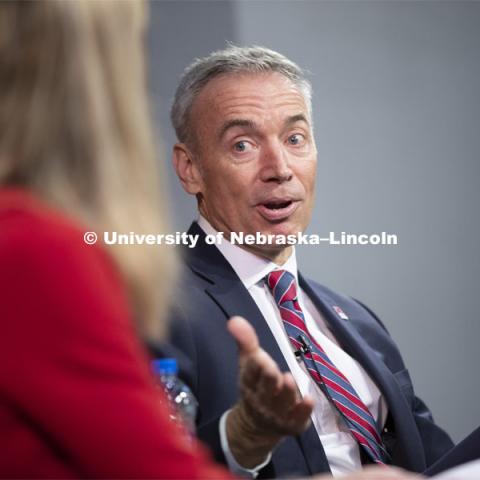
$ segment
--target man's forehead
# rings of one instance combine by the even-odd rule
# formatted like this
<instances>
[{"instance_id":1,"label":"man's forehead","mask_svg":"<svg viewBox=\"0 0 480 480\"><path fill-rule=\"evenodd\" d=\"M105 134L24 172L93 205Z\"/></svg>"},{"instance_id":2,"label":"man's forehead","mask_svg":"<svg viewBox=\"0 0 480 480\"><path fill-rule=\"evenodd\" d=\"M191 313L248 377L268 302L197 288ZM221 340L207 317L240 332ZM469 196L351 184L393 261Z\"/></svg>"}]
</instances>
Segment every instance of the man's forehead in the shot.
<instances>
[{"instance_id":1,"label":"man's forehead","mask_svg":"<svg viewBox=\"0 0 480 480\"><path fill-rule=\"evenodd\" d=\"M283 116L282 121L287 121L287 118L297 116L299 121L301 116L308 122L309 114L304 93L291 80L279 73L272 72L258 74L254 73L226 74L215 77L202 89L193 105L192 112L197 111L203 118L215 114L215 119L221 122L238 119L247 121L252 120L255 116L262 117L275 111Z\"/></svg>"}]
</instances>

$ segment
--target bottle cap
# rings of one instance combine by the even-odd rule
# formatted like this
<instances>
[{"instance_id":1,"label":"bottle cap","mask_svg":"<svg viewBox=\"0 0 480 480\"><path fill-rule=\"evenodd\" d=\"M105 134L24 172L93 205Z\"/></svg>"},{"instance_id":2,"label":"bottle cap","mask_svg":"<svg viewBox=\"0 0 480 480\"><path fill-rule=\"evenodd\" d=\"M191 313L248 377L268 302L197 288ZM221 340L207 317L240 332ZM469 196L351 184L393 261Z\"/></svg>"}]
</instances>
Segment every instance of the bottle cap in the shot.
<instances>
[{"instance_id":1,"label":"bottle cap","mask_svg":"<svg viewBox=\"0 0 480 480\"><path fill-rule=\"evenodd\" d=\"M159 359L154 359L151 363L152 368L155 374L166 375L170 374L176 375L178 372L178 368L176 359L172 358L163 358Z\"/></svg>"}]
</instances>

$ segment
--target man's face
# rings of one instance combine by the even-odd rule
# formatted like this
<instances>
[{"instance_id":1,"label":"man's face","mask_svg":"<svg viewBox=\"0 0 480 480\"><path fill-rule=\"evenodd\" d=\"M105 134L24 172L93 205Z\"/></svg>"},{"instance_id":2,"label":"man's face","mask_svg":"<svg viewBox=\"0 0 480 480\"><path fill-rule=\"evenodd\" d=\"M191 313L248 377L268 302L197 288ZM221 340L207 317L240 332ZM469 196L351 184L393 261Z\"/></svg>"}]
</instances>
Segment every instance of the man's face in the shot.
<instances>
[{"instance_id":1,"label":"man's face","mask_svg":"<svg viewBox=\"0 0 480 480\"><path fill-rule=\"evenodd\" d=\"M200 211L216 230L225 232L226 238L230 232L294 235L305 230L309 222L313 205L316 170L316 150L309 113L303 96L290 80L277 73L262 74L232 74L220 76L209 82L198 95L192 107L191 120L195 141L194 158L200 179L198 188L199 206ZM278 260L278 256L285 252L285 246L267 245L245 247L269 258Z\"/></svg>"}]
</instances>

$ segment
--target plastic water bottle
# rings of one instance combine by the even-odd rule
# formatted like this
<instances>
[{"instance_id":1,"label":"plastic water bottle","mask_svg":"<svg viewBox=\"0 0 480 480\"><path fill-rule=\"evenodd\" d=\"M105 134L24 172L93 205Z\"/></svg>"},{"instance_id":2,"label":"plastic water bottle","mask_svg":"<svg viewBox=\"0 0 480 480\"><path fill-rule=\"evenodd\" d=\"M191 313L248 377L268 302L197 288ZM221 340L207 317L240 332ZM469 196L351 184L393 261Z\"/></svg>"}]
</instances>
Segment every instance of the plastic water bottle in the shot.
<instances>
[{"instance_id":1,"label":"plastic water bottle","mask_svg":"<svg viewBox=\"0 0 480 480\"><path fill-rule=\"evenodd\" d=\"M190 388L181 380L177 377L178 371L177 361L173 358L164 358L152 360L152 368L155 375L158 380L159 384L164 390L170 402L172 409L171 417L174 422L183 424L191 436L195 436L195 423L198 407L198 403Z\"/></svg>"}]
</instances>

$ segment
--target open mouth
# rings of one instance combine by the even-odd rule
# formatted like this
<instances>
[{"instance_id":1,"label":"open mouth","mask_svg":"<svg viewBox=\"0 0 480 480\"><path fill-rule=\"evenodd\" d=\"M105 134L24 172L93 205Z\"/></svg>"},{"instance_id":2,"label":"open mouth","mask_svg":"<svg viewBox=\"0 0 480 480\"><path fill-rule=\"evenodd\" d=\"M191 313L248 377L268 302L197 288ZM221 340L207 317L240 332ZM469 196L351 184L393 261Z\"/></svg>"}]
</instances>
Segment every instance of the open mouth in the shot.
<instances>
[{"instance_id":1,"label":"open mouth","mask_svg":"<svg viewBox=\"0 0 480 480\"><path fill-rule=\"evenodd\" d=\"M292 200L276 200L274 201L270 201L257 205L257 208L260 214L267 220L273 222L277 222L285 220L294 213L298 206L300 202Z\"/></svg>"},{"instance_id":2,"label":"open mouth","mask_svg":"<svg viewBox=\"0 0 480 480\"><path fill-rule=\"evenodd\" d=\"M274 202L262 204L268 209L271 210L277 210L286 208L292 204L294 202L290 201L286 201L284 202Z\"/></svg>"}]
</instances>

